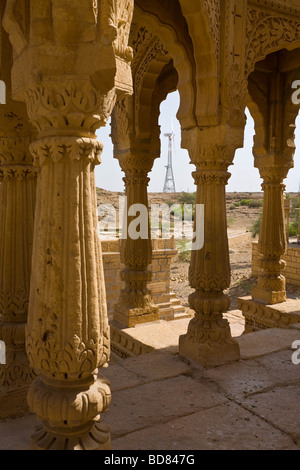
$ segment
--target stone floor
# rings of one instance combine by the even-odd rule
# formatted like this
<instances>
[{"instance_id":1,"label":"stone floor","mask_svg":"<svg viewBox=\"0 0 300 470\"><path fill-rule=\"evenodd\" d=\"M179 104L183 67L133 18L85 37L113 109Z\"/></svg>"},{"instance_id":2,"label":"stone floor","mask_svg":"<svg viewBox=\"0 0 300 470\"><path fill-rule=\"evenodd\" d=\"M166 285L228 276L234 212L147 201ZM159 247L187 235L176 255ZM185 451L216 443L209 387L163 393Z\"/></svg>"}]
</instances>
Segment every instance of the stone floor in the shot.
<instances>
[{"instance_id":1,"label":"stone floor","mask_svg":"<svg viewBox=\"0 0 300 470\"><path fill-rule=\"evenodd\" d=\"M111 380L112 402L109 411L102 416L111 427L113 450L163 450L276 449L300 450L300 365L292 364L292 343L300 338L300 326L295 324L290 330L270 329L238 337L242 329L242 321L239 312L232 312L227 316L230 320L233 334L239 343L241 352L241 362L221 366L210 370L202 370L184 362L178 356L177 340L170 346L170 337L166 342L167 346L145 355L121 360L117 358L102 372ZM36 418L30 415L13 420L0 421L0 449L27 449ZM178 324L173 327L177 335L180 329ZM160 332L167 326L159 322ZM186 321L182 320L182 329L186 328Z\"/></svg>"}]
</instances>

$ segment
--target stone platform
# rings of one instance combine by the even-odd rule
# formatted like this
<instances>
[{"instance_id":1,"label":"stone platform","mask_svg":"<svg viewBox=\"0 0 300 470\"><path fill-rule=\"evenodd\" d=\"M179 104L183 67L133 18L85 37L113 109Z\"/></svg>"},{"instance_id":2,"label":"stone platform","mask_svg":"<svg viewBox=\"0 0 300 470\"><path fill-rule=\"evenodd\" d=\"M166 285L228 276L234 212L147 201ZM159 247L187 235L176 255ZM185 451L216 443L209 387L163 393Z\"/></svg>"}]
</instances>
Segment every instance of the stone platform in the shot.
<instances>
[{"instance_id":1,"label":"stone platform","mask_svg":"<svg viewBox=\"0 0 300 470\"><path fill-rule=\"evenodd\" d=\"M150 353L125 359L115 358L103 373L111 381L112 401L109 411L103 415L103 420L111 426L113 450L225 450L300 449L300 365L292 364L292 343L300 338L299 324L289 328L264 330L236 337L240 345L241 361L207 370L193 368L191 364L182 361L178 355L177 339L172 345L170 337L157 349ZM36 417L29 415L18 419L0 421L0 449L28 449L30 436L36 422ZM241 315L230 311L229 316L233 333L243 328ZM159 340L163 339L164 323L159 325L162 335ZM154 346L154 338L148 342ZM182 324L181 335L186 325Z\"/></svg>"},{"instance_id":2,"label":"stone platform","mask_svg":"<svg viewBox=\"0 0 300 470\"><path fill-rule=\"evenodd\" d=\"M112 321L110 324L111 332L111 347L113 355L123 358L144 354L161 349L174 353L178 352L178 340L180 335L185 334L192 316L186 314L186 318L170 321L161 320L149 323L139 324L132 328L123 328L117 323ZM224 316L230 323L232 336L236 337L240 335L244 332L244 328L245 322L239 310L227 312Z\"/></svg>"},{"instance_id":3,"label":"stone platform","mask_svg":"<svg viewBox=\"0 0 300 470\"><path fill-rule=\"evenodd\" d=\"M238 298L238 305L245 319L245 333L256 331L260 329L280 327L278 328L286 328L292 325L300 322L300 308L299 310L300 303L298 299L287 299L287 301L282 303L271 305L266 305L253 300L251 296Z\"/></svg>"}]
</instances>

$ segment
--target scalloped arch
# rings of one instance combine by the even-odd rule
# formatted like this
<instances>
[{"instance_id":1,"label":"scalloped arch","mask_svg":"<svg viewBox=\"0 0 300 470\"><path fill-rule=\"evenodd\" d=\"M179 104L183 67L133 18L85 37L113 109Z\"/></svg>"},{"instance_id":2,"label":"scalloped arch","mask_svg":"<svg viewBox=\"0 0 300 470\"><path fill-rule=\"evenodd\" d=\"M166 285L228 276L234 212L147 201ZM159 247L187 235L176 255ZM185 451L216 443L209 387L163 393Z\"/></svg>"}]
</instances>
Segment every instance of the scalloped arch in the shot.
<instances>
[{"instance_id":1,"label":"scalloped arch","mask_svg":"<svg viewBox=\"0 0 300 470\"><path fill-rule=\"evenodd\" d=\"M300 48L300 22L296 21L292 21L286 18L270 16L267 15L259 19L256 18L257 21L253 27L254 19L252 22L252 31L250 28L250 37L248 37L248 44L246 52L245 72L247 79L254 70L256 63L262 61L270 54L285 49L290 51L295 49ZM263 11L258 13L263 16ZM248 23L248 32L250 27ZM264 40L260 40L261 36Z\"/></svg>"},{"instance_id":2,"label":"scalloped arch","mask_svg":"<svg viewBox=\"0 0 300 470\"><path fill-rule=\"evenodd\" d=\"M195 111L197 117L198 125L205 126L217 125L219 121L218 111L219 95L218 70L218 61L219 47L217 37L219 33L218 27L217 10L219 6L219 0L215 0L215 11L206 0L195 0L192 2L189 0L179 0L184 15L188 24L190 36L194 45L194 55L196 63L196 73L195 75L197 94L196 98Z\"/></svg>"},{"instance_id":3,"label":"scalloped arch","mask_svg":"<svg viewBox=\"0 0 300 470\"><path fill-rule=\"evenodd\" d=\"M159 19L154 15L150 13L142 11L137 5L136 8L137 18L140 18L140 24L144 23L152 34L155 34L162 41L163 45L173 60L174 66L178 74L178 90L180 94L180 105L177 116L181 124L182 128L187 128L195 126L196 122L194 113L195 97L193 82L193 68L183 43L179 42L175 31L171 26L161 23Z\"/></svg>"}]
</instances>

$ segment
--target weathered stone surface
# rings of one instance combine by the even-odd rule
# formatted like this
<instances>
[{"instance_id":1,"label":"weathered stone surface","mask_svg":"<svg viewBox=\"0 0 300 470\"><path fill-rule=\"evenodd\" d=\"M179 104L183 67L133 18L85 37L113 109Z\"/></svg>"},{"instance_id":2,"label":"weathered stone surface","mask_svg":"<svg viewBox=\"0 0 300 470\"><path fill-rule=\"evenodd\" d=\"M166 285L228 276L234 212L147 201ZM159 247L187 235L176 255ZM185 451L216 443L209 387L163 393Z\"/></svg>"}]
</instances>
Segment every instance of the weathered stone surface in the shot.
<instances>
[{"instance_id":1,"label":"weathered stone surface","mask_svg":"<svg viewBox=\"0 0 300 470\"><path fill-rule=\"evenodd\" d=\"M112 393L123 389L134 387L143 383L143 380L136 374L130 371L121 364L113 364L106 368L104 372L106 377L110 382Z\"/></svg>"},{"instance_id":2,"label":"weathered stone surface","mask_svg":"<svg viewBox=\"0 0 300 470\"><path fill-rule=\"evenodd\" d=\"M297 324L299 322L300 312L299 300L295 299L288 299L284 302L272 305L268 305L255 301L250 296L238 298L238 304L245 318L245 332L247 333L267 328L291 328L293 324Z\"/></svg>"},{"instance_id":3,"label":"weathered stone surface","mask_svg":"<svg viewBox=\"0 0 300 470\"><path fill-rule=\"evenodd\" d=\"M269 389L279 385L285 386L295 382L300 381L300 368L292 363L291 357L292 350L269 354L254 360L240 361L240 363L232 364L206 371L202 374L204 378L208 378L216 382L221 389L227 394L239 402L246 397Z\"/></svg>"},{"instance_id":4,"label":"weathered stone surface","mask_svg":"<svg viewBox=\"0 0 300 470\"><path fill-rule=\"evenodd\" d=\"M297 449L292 439L288 436L270 425L261 418L233 403L227 403L161 424L136 432L112 441L113 449L120 450L124 449L165 450L248 450ZM157 436L162 436L161 441Z\"/></svg>"},{"instance_id":5,"label":"weathered stone surface","mask_svg":"<svg viewBox=\"0 0 300 470\"><path fill-rule=\"evenodd\" d=\"M38 421L34 415L30 414L30 415L19 418L0 421L0 450L29 450L30 444L30 437L34 428L38 423Z\"/></svg>"},{"instance_id":6,"label":"weathered stone surface","mask_svg":"<svg viewBox=\"0 0 300 470\"><path fill-rule=\"evenodd\" d=\"M142 385L131 389L115 392L109 411L104 417L104 421L111 426L112 432L112 436L117 437L141 429L161 423L176 417L187 415L195 411L212 407L227 401L217 390L212 384L198 383L189 377L181 376L165 380Z\"/></svg>"},{"instance_id":7,"label":"weathered stone surface","mask_svg":"<svg viewBox=\"0 0 300 470\"><path fill-rule=\"evenodd\" d=\"M292 355L295 350L287 350L280 352L266 355L255 360L258 364L264 367L269 375L274 377L274 383L279 385L284 385L290 383L300 381L300 366L293 364L292 359Z\"/></svg>"},{"instance_id":8,"label":"weathered stone surface","mask_svg":"<svg viewBox=\"0 0 300 470\"><path fill-rule=\"evenodd\" d=\"M129 358L122 362L122 366L127 373L136 374L137 377L144 382L148 382L170 378L184 374L191 374L193 370L191 366L182 361L179 356L157 352L144 355L140 357L135 357ZM116 377L120 378L117 373Z\"/></svg>"},{"instance_id":9,"label":"weathered stone surface","mask_svg":"<svg viewBox=\"0 0 300 470\"><path fill-rule=\"evenodd\" d=\"M274 425L278 429L288 434L300 445L300 423L299 419L300 413L300 382L296 385L292 385L284 388L278 387L270 391L250 397L249 397L243 401L243 405L252 410L268 422ZM300 366L295 366L299 368Z\"/></svg>"},{"instance_id":10,"label":"weathered stone surface","mask_svg":"<svg viewBox=\"0 0 300 470\"><path fill-rule=\"evenodd\" d=\"M242 359L249 359L259 357L272 352L280 351L290 349L294 341L300 339L298 331L289 329L266 329L254 333L250 333L237 338L240 348Z\"/></svg>"},{"instance_id":11,"label":"weathered stone surface","mask_svg":"<svg viewBox=\"0 0 300 470\"><path fill-rule=\"evenodd\" d=\"M276 379L270 374L268 372L267 368L263 367L259 367L256 361L252 360L248 361L242 361L239 363L229 364L203 372L203 377L208 378L216 382L221 389L229 396L238 400L239 401L249 394L259 392L274 385L276 383Z\"/></svg>"},{"instance_id":12,"label":"weathered stone surface","mask_svg":"<svg viewBox=\"0 0 300 470\"><path fill-rule=\"evenodd\" d=\"M162 320L149 324L136 325L135 328L128 328L121 330L131 337L157 350L164 350L176 354L178 351L178 344L179 336L185 331L190 320L188 317L184 319L176 320L170 322Z\"/></svg>"}]
</instances>

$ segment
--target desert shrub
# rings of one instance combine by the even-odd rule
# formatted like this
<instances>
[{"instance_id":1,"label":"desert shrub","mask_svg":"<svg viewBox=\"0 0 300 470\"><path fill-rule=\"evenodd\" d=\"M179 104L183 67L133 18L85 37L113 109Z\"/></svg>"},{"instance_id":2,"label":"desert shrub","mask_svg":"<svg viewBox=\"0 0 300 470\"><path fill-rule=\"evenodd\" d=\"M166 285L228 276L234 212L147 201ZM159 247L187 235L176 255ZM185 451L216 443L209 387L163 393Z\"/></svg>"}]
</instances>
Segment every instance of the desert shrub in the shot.
<instances>
[{"instance_id":1,"label":"desert shrub","mask_svg":"<svg viewBox=\"0 0 300 470\"><path fill-rule=\"evenodd\" d=\"M263 206L263 200L261 199L252 199L249 204L249 207L252 208L259 208Z\"/></svg>"},{"instance_id":2,"label":"desert shrub","mask_svg":"<svg viewBox=\"0 0 300 470\"><path fill-rule=\"evenodd\" d=\"M294 222L292 222L291 224L290 222L289 229L289 235L290 237L294 237L297 236L298 232L298 223Z\"/></svg>"},{"instance_id":3,"label":"desert shrub","mask_svg":"<svg viewBox=\"0 0 300 470\"><path fill-rule=\"evenodd\" d=\"M184 214L184 207L182 204L181 206L176 207L171 211L172 212L170 213L174 215L174 217L182 218Z\"/></svg>"},{"instance_id":4,"label":"desert shrub","mask_svg":"<svg viewBox=\"0 0 300 470\"><path fill-rule=\"evenodd\" d=\"M252 238L256 238L257 235L259 235L261 224L262 218L262 214L260 214L256 221L253 224L250 230L252 234Z\"/></svg>"},{"instance_id":5,"label":"desert shrub","mask_svg":"<svg viewBox=\"0 0 300 470\"><path fill-rule=\"evenodd\" d=\"M187 262L190 261L191 255L191 243L186 240L182 239L184 240L177 240L176 244L178 252L178 260L181 261Z\"/></svg>"},{"instance_id":6,"label":"desert shrub","mask_svg":"<svg viewBox=\"0 0 300 470\"><path fill-rule=\"evenodd\" d=\"M177 199L180 204L186 204L184 205L192 204L196 204L196 192L194 193L190 193L182 192L184 193L179 194Z\"/></svg>"},{"instance_id":7,"label":"desert shrub","mask_svg":"<svg viewBox=\"0 0 300 470\"><path fill-rule=\"evenodd\" d=\"M243 206L249 206L249 205L251 201L251 199L243 199L240 201L240 205Z\"/></svg>"},{"instance_id":8,"label":"desert shrub","mask_svg":"<svg viewBox=\"0 0 300 470\"><path fill-rule=\"evenodd\" d=\"M228 208L231 210L235 210L237 206L236 205L232 205Z\"/></svg>"},{"instance_id":9,"label":"desert shrub","mask_svg":"<svg viewBox=\"0 0 300 470\"><path fill-rule=\"evenodd\" d=\"M291 237L297 236L298 232L299 218L299 210L296 209L298 208L293 208L291 211L290 215L289 234Z\"/></svg>"}]
</instances>

